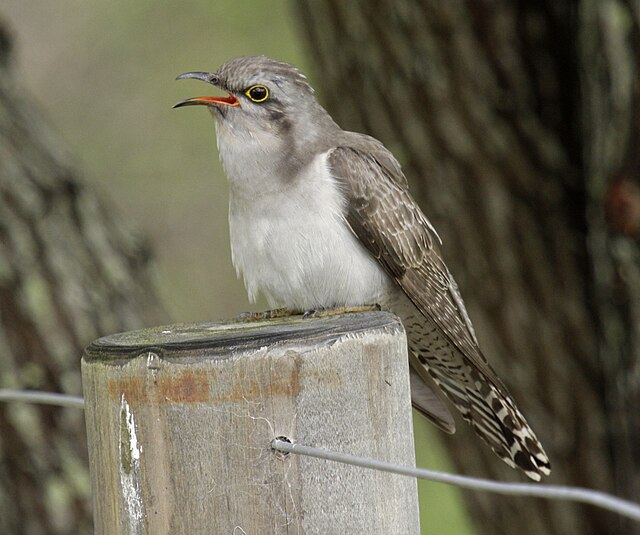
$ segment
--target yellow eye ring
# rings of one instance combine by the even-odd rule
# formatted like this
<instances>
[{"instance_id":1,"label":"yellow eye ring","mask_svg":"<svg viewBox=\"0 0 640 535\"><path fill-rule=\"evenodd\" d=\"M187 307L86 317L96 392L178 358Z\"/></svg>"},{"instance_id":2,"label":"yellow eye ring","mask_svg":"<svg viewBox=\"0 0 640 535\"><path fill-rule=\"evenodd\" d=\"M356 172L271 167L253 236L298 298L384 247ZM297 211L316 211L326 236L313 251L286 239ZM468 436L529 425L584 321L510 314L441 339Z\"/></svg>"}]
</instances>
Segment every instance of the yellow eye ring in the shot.
<instances>
[{"instance_id":1,"label":"yellow eye ring","mask_svg":"<svg viewBox=\"0 0 640 535\"><path fill-rule=\"evenodd\" d=\"M246 96L251 100L256 103L260 103L266 101L269 97L269 91L267 87L263 85L259 84L252 86L245 91Z\"/></svg>"}]
</instances>

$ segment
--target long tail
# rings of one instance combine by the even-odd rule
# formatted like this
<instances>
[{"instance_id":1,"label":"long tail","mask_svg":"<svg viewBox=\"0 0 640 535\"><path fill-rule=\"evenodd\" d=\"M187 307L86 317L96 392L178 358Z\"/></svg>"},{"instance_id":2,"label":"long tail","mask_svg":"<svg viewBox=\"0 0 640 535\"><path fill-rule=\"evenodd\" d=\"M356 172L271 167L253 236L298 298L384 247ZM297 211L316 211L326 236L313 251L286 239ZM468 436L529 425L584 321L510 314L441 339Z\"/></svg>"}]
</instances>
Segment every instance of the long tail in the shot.
<instances>
[{"instance_id":1,"label":"long tail","mask_svg":"<svg viewBox=\"0 0 640 535\"><path fill-rule=\"evenodd\" d=\"M541 444L505 388L497 381L488 377L444 337L436 326L429 322L409 320L405 322L409 343L409 349L426 369L429 374L460 412L464 420L472 426L477 434L509 466L520 469L531 479L539 481L542 475L550 475L550 465L549 460Z\"/></svg>"}]
</instances>

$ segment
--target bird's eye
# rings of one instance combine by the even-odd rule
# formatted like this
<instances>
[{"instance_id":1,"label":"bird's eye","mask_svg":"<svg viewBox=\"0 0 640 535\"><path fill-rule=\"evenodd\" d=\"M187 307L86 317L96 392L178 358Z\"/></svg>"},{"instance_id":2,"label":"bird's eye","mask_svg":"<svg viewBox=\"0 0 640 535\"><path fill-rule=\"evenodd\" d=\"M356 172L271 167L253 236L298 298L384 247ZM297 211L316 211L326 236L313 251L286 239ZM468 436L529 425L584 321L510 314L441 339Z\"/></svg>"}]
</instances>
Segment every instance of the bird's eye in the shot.
<instances>
[{"instance_id":1,"label":"bird's eye","mask_svg":"<svg viewBox=\"0 0 640 535\"><path fill-rule=\"evenodd\" d=\"M267 100L269 96L269 92L268 88L263 85L254 85L245 91L245 94L254 102L259 103L263 102Z\"/></svg>"}]
</instances>

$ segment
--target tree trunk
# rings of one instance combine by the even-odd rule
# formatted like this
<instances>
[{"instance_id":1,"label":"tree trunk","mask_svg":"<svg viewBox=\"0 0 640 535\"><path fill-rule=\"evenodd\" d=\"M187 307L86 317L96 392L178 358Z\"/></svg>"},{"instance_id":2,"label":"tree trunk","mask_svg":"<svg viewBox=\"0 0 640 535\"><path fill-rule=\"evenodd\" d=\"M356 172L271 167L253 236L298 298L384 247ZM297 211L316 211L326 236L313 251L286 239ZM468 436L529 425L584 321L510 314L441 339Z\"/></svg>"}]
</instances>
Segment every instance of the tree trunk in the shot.
<instances>
[{"instance_id":1,"label":"tree trunk","mask_svg":"<svg viewBox=\"0 0 640 535\"><path fill-rule=\"evenodd\" d=\"M296 6L316 65L321 97L343 128L367 132L381 139L402 161L415 194L443 238L445 256L461 288L486 355L503 378L545 446L553 464L551 482L587 486L636 500L640 493L640 427L634 410L640 403L638 373L640 341L640 190L638 183L640 16L637 3L619 0L554 1L550 0L380 0L376 1L298 0ZM480 531L492 534L640 533L638 526L596 509L568 504L466 493L466 501ZM463 424L455 436L442 438L459 471L505 480L515 478Z\"/></svg>"},{"instance_id":2,"label":"tree trunk","mask_svg":"<svg viewBox=\"0 0 640 535\"><path fill-rule=\"evenodd\" d=\"M157 321L162 314L152 291L147 268L149 252L145 244L116 220L110 209L86 186L80 182L58 140L45 124L36 104L28 97L12 74L9 36L6 26L0 18L0 387L44 390L80 394L80 359L84 345L100 335L144 326ZM92 533L85 431L82 410L15 404L0 404L0 534L67 534Z\"/></svg>"}]
</instances>

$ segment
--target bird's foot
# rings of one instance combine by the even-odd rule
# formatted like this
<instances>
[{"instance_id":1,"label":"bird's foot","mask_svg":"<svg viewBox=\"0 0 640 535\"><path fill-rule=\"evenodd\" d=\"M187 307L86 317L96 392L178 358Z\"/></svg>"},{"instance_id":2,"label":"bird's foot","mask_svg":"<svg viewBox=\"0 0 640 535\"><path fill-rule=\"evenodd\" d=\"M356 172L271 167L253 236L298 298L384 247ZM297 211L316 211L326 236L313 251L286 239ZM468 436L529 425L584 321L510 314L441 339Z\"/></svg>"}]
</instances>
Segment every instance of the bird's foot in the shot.
<instances>
[{"instance_id":1,"label":"bird's foot","mask_svg":"<svg viewBox=\"0 0 640 535\"><path fill-rule=\"evenodd\" d=\"M242 322L247 322L260 321L287 317L299 314L298 311L286 308L280 308L259 312L245 312L240 314L236 319Z\"/></svg>"},{"instance_id":2,"label":"bird's foot","mask_svg":"<svg viewBox=\"0 0 640 535\"><path fill-rule=\"evenodd\" d=\"M319 308L306 311L303 315L304 319L332 316L351 313L359 313L363 312L380 311L382 306L375 304L371 305L344 306L329 308Z\"/></svg>"}]
</instances>

